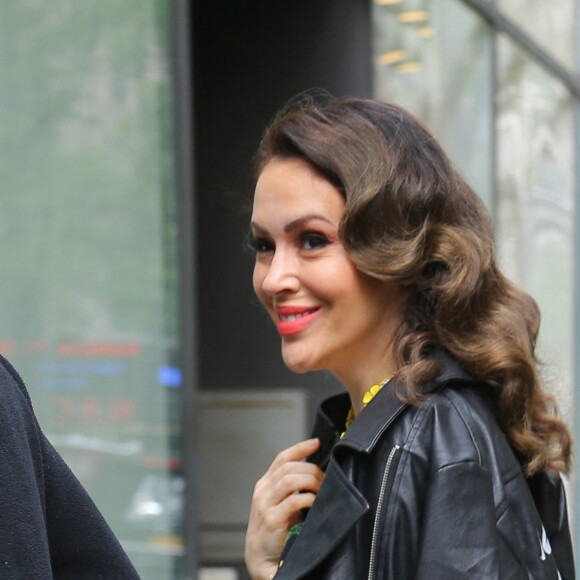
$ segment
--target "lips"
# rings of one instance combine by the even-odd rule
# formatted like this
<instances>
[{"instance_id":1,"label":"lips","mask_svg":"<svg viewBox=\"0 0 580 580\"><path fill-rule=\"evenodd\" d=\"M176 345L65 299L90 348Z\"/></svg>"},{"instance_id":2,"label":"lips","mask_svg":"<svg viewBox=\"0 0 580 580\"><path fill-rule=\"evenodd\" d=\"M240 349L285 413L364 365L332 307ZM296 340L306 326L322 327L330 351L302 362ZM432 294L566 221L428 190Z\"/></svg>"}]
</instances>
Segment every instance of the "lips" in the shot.
<instances>
[{"instance_id":1,"label":"lips","mask_svg":"<svg viewBox=\"0 0 580 580\"><path fill-rule=\"evenodd\" d=\"M316 318L320 311L320 307L279 306L274 309L278 315L277 322L277 328L280 335L284 336L288 336L300 333L311 324L312 321Z\"/></svg>"}]
</instances>

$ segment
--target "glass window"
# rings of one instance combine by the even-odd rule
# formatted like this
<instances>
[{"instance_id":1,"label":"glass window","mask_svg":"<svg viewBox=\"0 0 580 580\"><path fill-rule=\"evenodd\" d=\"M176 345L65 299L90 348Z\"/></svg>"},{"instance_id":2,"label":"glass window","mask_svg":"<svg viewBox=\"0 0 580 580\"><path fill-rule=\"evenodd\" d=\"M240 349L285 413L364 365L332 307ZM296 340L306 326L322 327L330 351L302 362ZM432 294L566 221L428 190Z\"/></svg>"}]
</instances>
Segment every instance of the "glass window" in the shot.
<instances>
[{"instance_id":1,"label":"glass window","mask_svg":"<svg viewBox=\"0 0 580 580\"><path fill-rule=\"evenodd\" d=\"M102 510L145 580L173 578L182 556L181 519L184 481L181 475L178 350L176 197L173 169L171 74L168 50L171 3L166 0L100 0L94 3L65 0L57 3L23 2L0 4L0 75L4 82L0 99L1 267L0 351L15 363L29 387L41 425Z\"/></svg>"},{"instance_id":2,"label":"glass window","mask_svg":"<svg viewBox=\"0 0 580 580\"><path fill-rule=\"evenodd\" d=\"M378 98L398 103L418 116L436 136L462 173L490 207L492 198L493 130L492 47L490 31L484 22L458 0L421 0L390 2L375 0L372 11L373 24L374 94Z\"/></svg>"},{"instance_id":3,"label":"glass window","mask_svg":"<svg viewBox=\"0 0 580 580\"><path fill-rule=\"evenodd\" d=\"M539 2L531 2L527 0L496 0L497 8L516 25L520 27L548 52L566 66L572 68L576 67L576 42L575 38L576 32L574 24L578 7L578 0L543 0Z\"/></svg>"},{"instance_id":4,"label":"glass window","mask_svg":"<svg viewBox=\"0 0 580 580\"><path fill-rule=\"evenodd\" d=\"M574 99L560 82L537 65L510 40L499 37L498 44L497 143L498 190L497 223L498 244L503 268L508 276L532 294L540 305L543 320L540 335L540 356L556 374L553 384L563 409L571 411L573 399L574 307L574 229L575 193L574 160L575 150Z\"/></svg>"}]
</instances>

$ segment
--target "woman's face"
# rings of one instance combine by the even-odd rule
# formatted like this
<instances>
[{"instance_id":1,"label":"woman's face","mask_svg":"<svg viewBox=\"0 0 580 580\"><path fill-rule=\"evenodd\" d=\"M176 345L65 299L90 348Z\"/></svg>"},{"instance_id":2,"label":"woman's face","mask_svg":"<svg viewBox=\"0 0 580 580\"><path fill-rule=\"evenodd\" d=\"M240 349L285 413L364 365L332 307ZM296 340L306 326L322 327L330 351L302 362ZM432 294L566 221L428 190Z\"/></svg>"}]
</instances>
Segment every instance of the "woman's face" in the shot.
<instances>
[{"instance_id":1,"label":"woman's face","mask_svg":"<svg viewBox=\"0 0 580 580\"><path fill-rule=\"evenodd\" d=\"M392 372L390 350L391 339L401 319L407 292L399 285L383 282L360 273L352 262L338 237L338 229L345 204L343 197L333 185L314 171L309 164L298 158L282 159L274 158L264 168L256 184L251 227L255 243L256 257L253 278L254 290L273 320L282 339L282 355L287 366L297 372L328 369L346 383L352 379L353 369L366 368L373 382Z\"/></svg>"}]
</instances>

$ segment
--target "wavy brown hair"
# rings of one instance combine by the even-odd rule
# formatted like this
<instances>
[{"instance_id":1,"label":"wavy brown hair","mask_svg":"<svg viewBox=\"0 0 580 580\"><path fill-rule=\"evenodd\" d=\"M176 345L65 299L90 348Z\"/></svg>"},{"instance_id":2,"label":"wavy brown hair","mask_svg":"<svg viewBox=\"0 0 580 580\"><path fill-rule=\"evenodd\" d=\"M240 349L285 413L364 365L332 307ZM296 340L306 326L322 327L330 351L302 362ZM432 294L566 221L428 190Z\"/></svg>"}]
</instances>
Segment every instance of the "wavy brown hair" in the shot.
<instances>
[{"instance_id":1,"label":"wavy brown hair","mask_svg":"<svg viewBox=\"0 0 580 580\"><path fill-rule=\"evenodd\" d=\"M285 106L266 131L256 154L257 175L271 158L303 158L343 194L346 204L339 231L341 240L358 270L374 278L408 285L412 290L405 317L394 343L400 398L416 405L426 394L421 388L440 372L439 363L430 355L437 347L446 350L488 390L499 422L522 461L528 475L547 469L568 472L571 456L571 436L565 424L558 417L553 399L542 389L535 350L540 321L539 309L533 299L499 272L494 255L493 232L488 214L480 199L457 172L433 136L417 119L396 105L369 100L320 98L304 95Z\"/></svg>"}]
</instances>

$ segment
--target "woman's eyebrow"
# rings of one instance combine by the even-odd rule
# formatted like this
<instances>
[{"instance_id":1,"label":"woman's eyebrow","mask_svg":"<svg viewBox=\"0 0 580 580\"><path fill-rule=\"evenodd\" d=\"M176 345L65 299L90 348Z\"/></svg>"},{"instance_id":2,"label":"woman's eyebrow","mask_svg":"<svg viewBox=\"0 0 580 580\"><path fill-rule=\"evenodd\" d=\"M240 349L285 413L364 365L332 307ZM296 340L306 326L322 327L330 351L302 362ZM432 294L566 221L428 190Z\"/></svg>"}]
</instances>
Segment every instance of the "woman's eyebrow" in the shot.
<instances>
[{"instance_id":1,"label":"woman's eyebrow","mask_svg":"<svg viewBox=\"0 0 580 580\"><path fill-rule=\"evenodd\" d=\"M337 225L325 216L320 214L309 214L291 221L283 227L284 233L288 233L303 226L310 221L322 221L334 227ZM267 229L256 222L252 221L250 227L261 234L266 235L269 233Z\"/></svg>"},{"instance_id":2,"label":"woman's eyebrow","mask_svg":"<svg viewBox=\"0 0 580 580\"><path fill-rule=\"evenodd\" d=\"M310 214L298 218L290 222L284 226L284 232L287 233L295 229L302 227L306 223L312 221L323 221L327 223L332 226L337 226L332 221L325 216L318 214Z\"/></svg>"}]
</instances>

